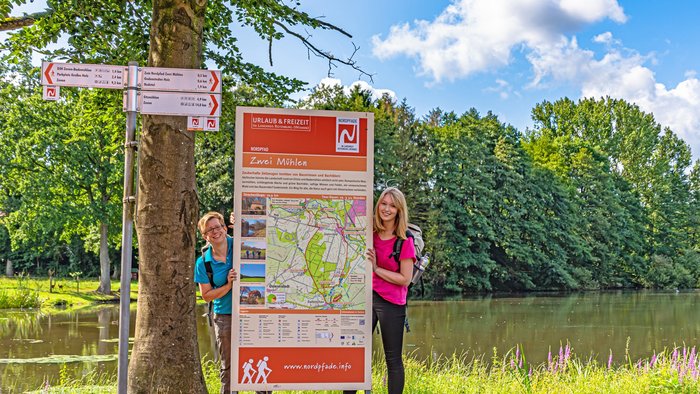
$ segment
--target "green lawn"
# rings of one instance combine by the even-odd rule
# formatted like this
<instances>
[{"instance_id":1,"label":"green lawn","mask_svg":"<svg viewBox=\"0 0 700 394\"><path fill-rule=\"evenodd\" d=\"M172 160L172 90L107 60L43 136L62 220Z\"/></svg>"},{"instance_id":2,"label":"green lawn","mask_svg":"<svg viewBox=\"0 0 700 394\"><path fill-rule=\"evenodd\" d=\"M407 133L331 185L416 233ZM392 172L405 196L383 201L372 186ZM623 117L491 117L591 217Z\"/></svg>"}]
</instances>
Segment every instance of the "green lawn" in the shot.
<instances>
[{"instance_id":1,"label":"green lawn","mask_svg":"<svg viewBox=\"0 0 700 394\"><path fill-rule=\"evenodd\" d=\"M49 279L27 277L21 278L14 278L0 277L0 309L17 308L40 308L49 312L55 309L76 309L100 303L119 303L119 281L111 281L112 295L99 294L95 291L99 286L99 281L91 278L80 280L79 284L72 278L60 278L54 279L54 288L49 292ZM136 299L138 291L138 282L132 282L130 295L132 300Z\"/></svg>"}]
</instances>

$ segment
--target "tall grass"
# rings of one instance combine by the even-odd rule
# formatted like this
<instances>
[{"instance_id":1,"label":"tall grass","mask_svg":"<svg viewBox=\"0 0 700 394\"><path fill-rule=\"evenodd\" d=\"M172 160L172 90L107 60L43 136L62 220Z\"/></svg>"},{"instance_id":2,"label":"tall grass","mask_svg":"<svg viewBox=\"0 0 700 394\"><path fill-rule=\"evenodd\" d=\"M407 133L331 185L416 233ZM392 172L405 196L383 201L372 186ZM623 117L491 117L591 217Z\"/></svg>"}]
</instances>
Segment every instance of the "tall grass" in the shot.
<instances>
[{"instance_id":1,"label":"tall grass","mask_svg":"<svg viewBox=\"0 0 700 394\"><path fill-rule=\"evenodd\" d=\"M665 350L646 359L631 360L627 352L625 364L614 366L610 363L600 363L591 358L585 360L578 358L568 344L551 353L549 360L537 365L530 365L518 346L504 355L499 355L495 352L489 359L484 356L469 358L465 355L456 355L435 360L418 360L411 355L405 356L406 382L404 393L411 394L460 393L665 393L700 393L700 358L695 347L679 347ZM61 393L68 392L91 393L114 392L116 388L116 377L89 375L77 380L62 378L62 384L52 386L48 384L39 389L45 393ZM372 374L372 393L386 394L386 367L381 357L374 357ZM205 359L202 364L206 386L211 394L219 391L218 363ZM331 393L332 391L304 390L296 393Z\"/></svg>"},{"instance_id":2,"label":"tall grass","mask_svg":"<svg viewBox=\"0 0 700 394\"><path fill-rule=\"evenodd\" d=\"M0 309L10 309L14 308L18 309L35 308L41 307L43 301L41 298L37 289L31 287L29 276L21 274L16 277L16 282L14 288L4 287L0 288Z\"/></svg>"}]
</instances>

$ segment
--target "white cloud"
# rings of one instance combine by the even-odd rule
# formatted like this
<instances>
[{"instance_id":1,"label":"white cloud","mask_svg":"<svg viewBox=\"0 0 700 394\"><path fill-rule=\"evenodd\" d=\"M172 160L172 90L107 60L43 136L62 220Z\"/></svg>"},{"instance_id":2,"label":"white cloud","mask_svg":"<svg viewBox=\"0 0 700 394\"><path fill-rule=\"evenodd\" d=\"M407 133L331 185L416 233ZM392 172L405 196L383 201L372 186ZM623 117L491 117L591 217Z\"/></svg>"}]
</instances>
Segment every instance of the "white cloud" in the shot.
<instances>
[{"instance_id":1,"label":"white cloud","mask_svg":"<svg viewBox=\"0 0 700 394\"><path fill-rule=\"evenodd\" d=\"M419 65L419 73L431 77L437 82L465 77L473 73L507 65L511 59L511 50L521 45L533 49L549 46L561 40L564 34L572 32L583 26L606 18L619 22L626 22L626 16L616 0L454 0L434 21L418 20L411 25L407 24L393 26L385 39L373 36L373 54L381 59L402 55L417 58Z\"/></svg>"},{"instance_id":2,"label":"white cloud","mask_svg":"<svg viewBox=\"0 0 700 394\"><path fill-rule=\"evenodd\" d=\"M656 65L655 54L643 55L626 47L609 32L600 33L593 38L593 43L605 45L605 54L596 56L594 51L581 47L573 33L587 25L607 19L620 23L626 22L627 18L621 6L614 0L455 0L433 21L420 20L392 27L386 38L373 36L373 54L381 59L403 55L416 59L419 74L432 78L435 83L450 81L506 66L511 63L514 49L523 53L532 66L533 75L529 88L542 88L564 84L578 86L583 97L611 96L636 103L642 110L653 113L659 123L668 127L690 144L695 158L700 157L700 83L694 69L685 73L685 80L672 87L659 83L649 65ZM508 99L509 86L497 81L497 87L486 89L499 94L502 99Z\"/></svg>"}]
</instances>

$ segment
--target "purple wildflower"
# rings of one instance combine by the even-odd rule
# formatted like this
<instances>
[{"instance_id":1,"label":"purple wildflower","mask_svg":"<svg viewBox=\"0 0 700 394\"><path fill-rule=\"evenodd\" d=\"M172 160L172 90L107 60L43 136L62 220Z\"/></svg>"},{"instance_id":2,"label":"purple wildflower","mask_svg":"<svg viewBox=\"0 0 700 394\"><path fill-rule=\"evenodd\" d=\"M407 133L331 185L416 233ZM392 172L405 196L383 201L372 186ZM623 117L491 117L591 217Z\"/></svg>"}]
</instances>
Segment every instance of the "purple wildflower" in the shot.
<instances>
[{"instance_id":1,"label":"purple wildflower","mask_svg":"<svg viewBox=\"0 0 700 394\"><path fill-rule=\"evenodd\" d=\"M655 364L657 360L657 355L654 351L654 353L651 359L649 366L653 368L653 367Z\"/></svg>"}]
</instances>

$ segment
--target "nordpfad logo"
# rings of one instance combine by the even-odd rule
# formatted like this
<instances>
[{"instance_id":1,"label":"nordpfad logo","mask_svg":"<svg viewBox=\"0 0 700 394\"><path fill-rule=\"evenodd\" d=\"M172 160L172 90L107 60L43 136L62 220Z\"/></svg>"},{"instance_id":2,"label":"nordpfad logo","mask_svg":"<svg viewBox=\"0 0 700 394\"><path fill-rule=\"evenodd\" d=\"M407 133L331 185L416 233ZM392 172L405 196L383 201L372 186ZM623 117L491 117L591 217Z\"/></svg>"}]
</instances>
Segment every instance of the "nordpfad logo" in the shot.
<instances>
[{"instance_id":1,"label":"nordpfad logo","mask_svg":"<svg viewBox=\"0 0 700 394\"><path fill-rule=\"evenodd\" d=\"M336 152L346 152L359 153L360 141L359 122L359 118L337 118L336 125Z\"/></svg>"}]
</instances>

